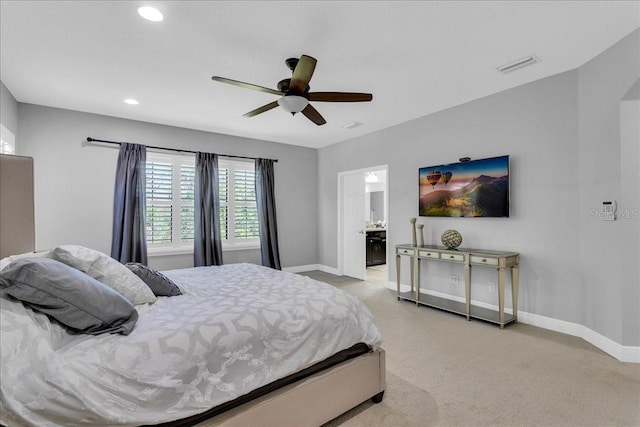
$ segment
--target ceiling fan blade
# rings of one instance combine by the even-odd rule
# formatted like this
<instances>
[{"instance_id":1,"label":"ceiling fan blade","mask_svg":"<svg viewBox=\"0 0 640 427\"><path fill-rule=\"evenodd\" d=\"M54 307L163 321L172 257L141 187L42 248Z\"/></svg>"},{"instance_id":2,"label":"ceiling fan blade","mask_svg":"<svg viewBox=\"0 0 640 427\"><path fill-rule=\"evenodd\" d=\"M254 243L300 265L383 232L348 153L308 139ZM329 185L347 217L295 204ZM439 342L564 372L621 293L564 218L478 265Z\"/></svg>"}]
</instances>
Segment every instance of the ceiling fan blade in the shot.
<instances>
[{"instance_id":1,"label":"ceiling fan blade","mask_svg":"<svg viewBox=\"0 0 640 427\"><path fill-rule=\"evenodd\" d=\"M302 55L299 60L293 72L289 87L289 91L294 93L301 94L306 91L316 66L316 59L306 55Z\"/></svg>"},{"instance_id":2,"label":"ceiling fan blade","mask_svg":"<svg viewBox=\"0 0 640 427\"><path fill-rule=\"evenodd\" d=\"M277 101L274 101L274 102L264 105L247 113L246 113L242 116L246 117L252 117L277 107L278 105Z\"/></svg>"},{"instance_id":3,"label":"ceiling fan blade","mask_svg":"<svg viewBox=\"0 0 640 427\"><path fill-rule=\"evenodd\" d=\"M357 93L335 92L313 92L308 94L309 101L334 102L366 102L372 100L372 94L364 93Z\"/></svg>"},{"instance_id":4,"label":"ceiling fan blade","mask_svg":"<svg viewBox=\"0 0 640 427\"><path fill-rule=\"evenodd\" d=\"M217 76L213 76L212 80L237 86L244 88L282 96L284 93L280 91L256 85L235 80Z\"/></svg>"},{"instance_id":5,"label":"ceiling fan blade","mask_svg":"<svg viewBox=\"0 0 640 427\"><path fill-rule=\"evenodd\" d=\"M303 114L309 119L317 125L323 125L327 122L314 107L309 104L302 110Z\"/></svg>"}]
</instances>

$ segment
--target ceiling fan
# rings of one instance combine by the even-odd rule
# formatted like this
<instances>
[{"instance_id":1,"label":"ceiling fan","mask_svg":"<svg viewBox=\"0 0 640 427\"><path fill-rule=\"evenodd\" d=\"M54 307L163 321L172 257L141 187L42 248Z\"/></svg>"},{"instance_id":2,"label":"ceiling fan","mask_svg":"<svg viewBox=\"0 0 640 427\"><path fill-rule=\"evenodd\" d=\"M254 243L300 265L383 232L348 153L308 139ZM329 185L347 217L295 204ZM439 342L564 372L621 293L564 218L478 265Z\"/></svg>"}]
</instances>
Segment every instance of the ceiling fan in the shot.
<instances>
[{"instance_id":1,"label":"ceiling fan","mask_svg":"<svg viewBox=\"0 0 640 427\"><path fill-rule=\"evenodd\" d=\"M327 122L322 116L309 102L313 101L326 102L366 102L372 100L372 94L364 93L336 92L310 92L309 82L313 74L317 60L307 55L303 55L299 58L289 58L285 62L292 72L292 77L280 81L277 85L277 90L213 75L213 80L263 92L281 96L278 100L262 106L244 114L243 117L252 117L270 110L279 106L293 115L300 112L317 125L322 125Z\"/></svg>"}]
</instances>

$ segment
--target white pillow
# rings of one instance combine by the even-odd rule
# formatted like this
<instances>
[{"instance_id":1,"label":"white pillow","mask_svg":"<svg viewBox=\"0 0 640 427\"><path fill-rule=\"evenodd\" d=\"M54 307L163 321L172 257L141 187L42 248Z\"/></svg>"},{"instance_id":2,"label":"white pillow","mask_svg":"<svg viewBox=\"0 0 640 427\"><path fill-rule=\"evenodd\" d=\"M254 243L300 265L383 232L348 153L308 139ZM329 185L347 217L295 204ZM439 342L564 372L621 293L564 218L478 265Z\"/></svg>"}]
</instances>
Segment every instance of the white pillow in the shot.
<instances>
[{"instance_id":1,"label":"white pillow","mask_svg":"<svg viewBox=\"0 0 640 427\"><path fill-rule=\"evenodd\" d=\"M57 247L50 251L48 257L68 265L81 271L113 289L128 299L132 304L136 305L155 302L156 298L150 288L136 275L132 272L124 265L107 255L99 251L84 247L75 245L64 245Z\"/></svg>"}]
</instances>

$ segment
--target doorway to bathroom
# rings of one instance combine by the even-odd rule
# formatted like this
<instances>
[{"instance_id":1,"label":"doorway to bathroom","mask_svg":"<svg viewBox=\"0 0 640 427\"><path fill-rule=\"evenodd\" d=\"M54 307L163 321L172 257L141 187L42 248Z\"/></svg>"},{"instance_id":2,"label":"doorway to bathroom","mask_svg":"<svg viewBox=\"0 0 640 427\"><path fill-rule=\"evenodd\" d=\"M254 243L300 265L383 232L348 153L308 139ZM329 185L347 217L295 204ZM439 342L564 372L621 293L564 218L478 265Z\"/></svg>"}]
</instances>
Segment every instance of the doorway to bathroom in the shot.
<instances>
[{"instance_id":1,"label":"doorway to bathroom","mask_svg":"<svg viewBox=\"0 0 640 427\"><path fill-rule=\"evenodd\" d=\"M388 253L388 246L386 237L388 230L388 164L338 173L338 269L340 274L363 280L371 281L386 286L388 279L387 269Z\"/></svg>"},{"instance_id":2,"label":"doorway to bathroom","mask_svg":"<svg viewBox=\"0 0 640 427\"><path fill-rule=\"evenodd\" d=\"M388 280L387 265L387 241L388 225L387 221L388 217L387 190L387 171L385 167L382 169L374 169L365 171L365 209L366 257L366 280L368 281L386 286Z\"/></svg>"}]
</instances>

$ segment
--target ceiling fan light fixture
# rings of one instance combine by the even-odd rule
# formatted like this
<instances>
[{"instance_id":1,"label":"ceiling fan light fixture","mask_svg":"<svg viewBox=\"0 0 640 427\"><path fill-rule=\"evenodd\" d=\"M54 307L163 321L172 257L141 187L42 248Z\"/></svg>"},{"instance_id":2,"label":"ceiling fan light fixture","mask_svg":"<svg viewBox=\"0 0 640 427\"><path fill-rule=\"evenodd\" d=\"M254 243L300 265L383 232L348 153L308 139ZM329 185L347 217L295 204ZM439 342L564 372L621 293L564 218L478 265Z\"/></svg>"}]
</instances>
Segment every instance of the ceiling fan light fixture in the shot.
<instances>
[{"instance_id":1,"label":"ceiling fan light fixture","mask_svg":"<svg viewBox=\"0 0 640 427\"><path fill-rule=\"evenodd\" d=\"M304 97L296 95L286 95L277 100L278 105L288 112L294 114L302 111L308 104L308 100Z\"/></svg>"}]
</instances>

